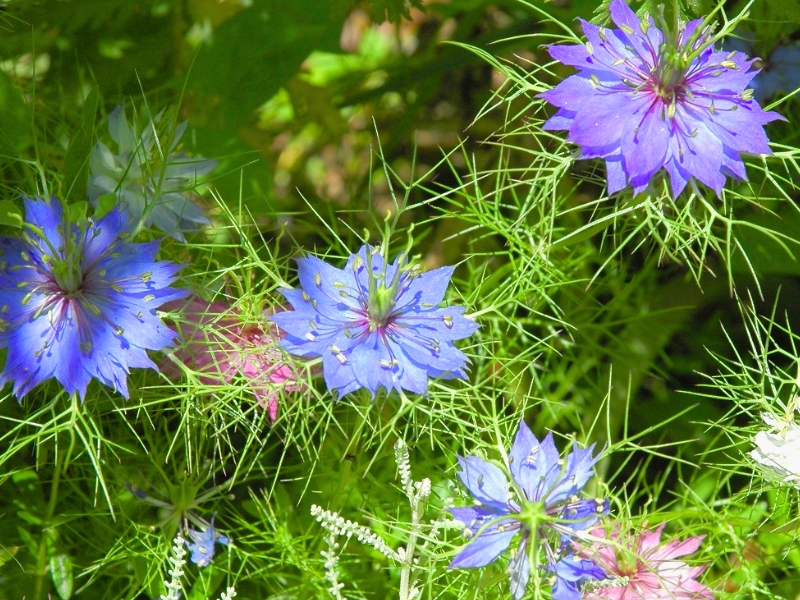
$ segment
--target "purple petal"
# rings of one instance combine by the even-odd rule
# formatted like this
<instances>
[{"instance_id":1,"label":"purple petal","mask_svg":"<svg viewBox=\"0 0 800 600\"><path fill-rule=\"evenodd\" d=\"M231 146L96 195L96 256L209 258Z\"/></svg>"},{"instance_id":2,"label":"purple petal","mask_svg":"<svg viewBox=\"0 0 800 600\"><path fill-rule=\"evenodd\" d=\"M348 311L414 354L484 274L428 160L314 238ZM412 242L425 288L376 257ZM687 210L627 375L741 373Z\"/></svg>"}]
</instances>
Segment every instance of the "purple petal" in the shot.
<instances>
[{"instance_id":1,"label":"purple petal","mask_svg":"<svg viewBox=\"0 0 800 600\"><path fill-rule=\"evenodd\" d=\"M459 455L458 459L461 469L458 475L462 482L468 489L474 498L483 504L508 512L510 508L509 501L510 497L508 480L502 470L495 465L475 456L468 456L462 459Z\"/></svg>"}]
</instances>

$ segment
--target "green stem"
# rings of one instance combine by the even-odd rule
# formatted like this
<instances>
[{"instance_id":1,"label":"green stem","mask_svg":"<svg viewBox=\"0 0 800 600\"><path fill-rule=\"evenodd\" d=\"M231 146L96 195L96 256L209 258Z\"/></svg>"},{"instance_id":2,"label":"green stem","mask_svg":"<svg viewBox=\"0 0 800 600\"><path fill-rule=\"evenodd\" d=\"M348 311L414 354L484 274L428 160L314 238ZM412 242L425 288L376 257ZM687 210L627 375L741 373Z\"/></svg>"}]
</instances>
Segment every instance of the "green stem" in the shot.
<instances>
[{"instance_id":1,"label":"green stem","mask_svg":"<svg viewBox=\"0 0 800 600\"><path fill-rule=\"evenodd\" d=\"M47 508L39 544L36 571L37 575L34 592L34 600L44 600L44 580L46 572L48 556L46 534L52 521L57 503L59 487L62 475L69 463L75 442L75 437L73 431L76 419L76 411L81 409L77 398L77 394L73 394L72 399L71 416L69 429L70 437L70 442L66 452L59 452L56 444L56 451L54 471Z\"/></svg>"}]
</instances>

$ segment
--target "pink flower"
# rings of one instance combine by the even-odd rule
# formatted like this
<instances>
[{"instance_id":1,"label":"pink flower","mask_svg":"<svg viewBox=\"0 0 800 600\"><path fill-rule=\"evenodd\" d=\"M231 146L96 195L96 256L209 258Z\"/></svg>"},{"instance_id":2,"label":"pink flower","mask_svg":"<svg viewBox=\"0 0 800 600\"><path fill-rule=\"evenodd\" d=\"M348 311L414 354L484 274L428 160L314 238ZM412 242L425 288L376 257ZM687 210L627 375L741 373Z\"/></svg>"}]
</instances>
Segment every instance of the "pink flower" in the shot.
<instances>
[{"instance_id":1,"label":"pink flower","mask_svg":"<svg viewBox=\"0 0 800 600\"><path fill-rule=\"evenodd\" d=\"M277 345L282 336L277 327L263 319L256 322L247 322L243 320L238 310L221 301L209 302L193 296L188 302L176 302L166 308L182 315L182 321L178 324L184 343L173 355L199 373L198 380L207 385L218 385L231 382L236 375L240 375L248 381L259 403L267 410L272 421L276 421L278 406L278 392L282 389L289 391L300 391L306 388L302 383L285 383L298 380L294 369L285 363L285 357ZM162 367L169 376L178 376L179 370L170 362L166 360Z\"/></svg>"},{"instance_id":2,"label":"pink flower","mask_svg":"<svg viewBox=\"0 0 800 600\"><path fill-rule=\"evenodd\" d=\"M660 524L654 531L646 531L638 536L632 533L620 535L617 529L613 530L609 542L597 541L592 545L584 546L580 551L581 555L595 562L611 580L597 582L590 590L584 590L583 600L674 600L713 599L714 595L708 587L696 580L707 566L691 566L678 558L695 552L705 536L691 537L683 541L674 540L661 544L660 539L664 524ZM602 529L593 529L591 535L598 538L606 538L608 534Z\"/></svg>"}]
</instances>

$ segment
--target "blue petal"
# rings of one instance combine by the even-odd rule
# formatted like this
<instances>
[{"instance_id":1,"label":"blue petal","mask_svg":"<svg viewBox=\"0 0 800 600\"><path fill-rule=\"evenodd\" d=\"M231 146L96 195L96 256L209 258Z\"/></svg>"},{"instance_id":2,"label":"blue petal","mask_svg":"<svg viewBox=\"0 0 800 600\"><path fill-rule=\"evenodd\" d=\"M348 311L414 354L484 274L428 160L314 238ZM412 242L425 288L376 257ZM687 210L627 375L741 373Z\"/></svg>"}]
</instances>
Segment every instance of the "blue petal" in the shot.
<instances>
[{"instance_id":1,"label":"blue petal","mask_svg":"<svg viewBox=\"0 0 800 600\"><path fill-rule=\"evenodd\" d=\"M509 566L510 584L510 589L512 596L515 600L520 600L525 594L528 582L530 577L531 565L530 557L527 554L527 534L520 543L516 553L510 562Z\"/></svg>"},{"instance_id":2,"label":"blue petal","mask_svg":"<svg viewBox=\"0 0 800 600\"><path fill-rule=\"evenodd\" d=\"M407 283L399 291L397 297L396 312L403 312L413 306L419 306L423 304L437 305L443 301L450 279L455 268L451 266L446 266L425 273L421 273L414 277L406 279Z\"/></svg>"},{"instance_id":3,"label":"blue petal","mask_svg":"<svg viewBox=\"0 0 800 600\"><path fill-rule=\"evenodd\" d=\"M540 445L532 447L527 457L519 463L519 481L529 501L537 501L545 499L550 490L555 486L561 474L561 467L559 463L559 454L553 441L552 433L548 433Z\"/></svg>"},{"instance_id":4,"label":"blue petal","mask_svg":"<svg viewBox=\"0 0 800 600\"><path fill-rule=\"evenodd\" d=\"M468 489L474 498L483 504L494 507L507 512L512 509L510 502L509 483L503 471L495 465L475 456L468 456L464 458L459 456L458 460L461 468L457 473L462 482Z\"/></svg>"},{"instance_id":5,"label":"blue petal","mask_svg":"<svg viewBox=\"0 0 800 600\"><path fill-rule=\"evenodd\" d=\"M535 489L538 482L535 470L524 465L529 464L536 465L537 455L540 451L540 443L523 420L521 420L513 443L509 453L510 471L513 479L522 490L526 498L530 500L534 498Z\"/></svg>"},{"instance_id":6,"label":"blue petal","mask_svg":"<svg viewBox=\"0 0 800 600\"><path fill-rule=\"evenodd\" d=\"M53 247L57 248L63 244L63 237L61 233L64 224L63 211L60 201L55 197L51 197L50 201L48 202L38 197L32 199L23 195L22 198L26 216L26 221L40 229L44 234L45 238ZM43 249L48 247L44 244Z\"/></svg>"},{"instance_id":7,"label":"blue petal","mask_svg":"<svg viewBox=\"0 0 800 600\"><path fill-rule=\"evenodd\" d=\"M302 289L308 293L310 297L316 300L319 311L326 311L327 316L334 318L348 308L353 309L361 309L360 297L365 297L365 290L361 290L355 280L353 274L346 269L336 269L325 262L313 256L297 259L298 269L298 276ZM343 320L347 317L341 316Z\"/></svg>"},{"instance_id":8,"label":"blue petal","mask_svg":"<svg viewBox=\"0 0 800 600\"><path fill-rule=\"evenodd\" d=\"M486 566L496 560L509 546L514 536L518 533L518 528L489 533L485 532L475 537L453 560L447 568L470 568Z\"/></svg>"},{"instance_id":9,"label":"blue petal","mask_svg":"<svg viewBox=\"0 0 800 600\"><path fill-rule=\"evenodd\" d=\"M573 538L572 532L583 531L587 530L597 522L599 518L607 515L609 511L609 501L606 499L583 499L566 504L561 511L559 517L560 520L558 529L561 535L561 542L565 543ZM572 531L564 531L565 528Z\"/></svg>"},{"instance_id":10,"label":"blue petal","mask_svg":"<svg viewBox=\"0 0 800 600\"><path fill-rule=\"evenodd\" d=\"M586 579L606 579L606 573L592 561L578 558L573 555L569 554L560 559L557 563L547 568L556 574L556 581L552 591L552 600L580 600L581 596L580 588L582 582Z\"/></svg>"},{"instance_id":11,"label":"blue petal","mask_svg":"<svg viewBox=\"0 0 800 600\"><path fill-rule=\"evenodd\" d=\"M577 494L594 474L594 466L601 456L592 457L592 452L594 448L594 444L582 451L575 443L573 449L565 458L565 469L558 481L548 493L546 499L548 506L564 501Z\"/></svg>"},{"instance_id":12,"label":"blue petal","mask_svg":"<svg viewBox=\"0 0 800 600\"><path fill-rule=\"evenodd\" d=\"M462 316L465 309L459 306L454 306L429 310L423 310L411 309L397 315L394 321L398 327L408 328L421 335L444 342L462 339L471 335L481 326L477 323Z\"/></svg>"}]
</instances>

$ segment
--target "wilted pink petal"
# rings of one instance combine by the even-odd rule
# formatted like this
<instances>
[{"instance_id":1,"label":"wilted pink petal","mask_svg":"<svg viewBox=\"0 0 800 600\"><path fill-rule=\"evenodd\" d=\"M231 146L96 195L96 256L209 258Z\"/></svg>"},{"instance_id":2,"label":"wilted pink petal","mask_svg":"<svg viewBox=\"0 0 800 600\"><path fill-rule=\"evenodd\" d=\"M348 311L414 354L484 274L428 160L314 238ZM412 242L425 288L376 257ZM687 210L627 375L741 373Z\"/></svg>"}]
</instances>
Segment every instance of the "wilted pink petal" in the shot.
<instances>
[{"instance_id":1,"label":"wilted pink petal","mask_svg":"<svg viewBox=\"0 0 800 600\"><path fill-rule=\"evenodd\" d=\"M705 536L695 536L682 541L674 540L661 544L660 539L664 524L651 531L646 531L638 536L632 533L622 534L616 529L609 536L604 529L593 529L590 534L597 538L607 538L609 541L597 541L580 549L580 555L593 561L607 574L609 580L597 582L596 587L584 590L582 598L586 600L688 600L711 599L715 597L710 588L695 579L704 571L705 566L691 566L678 558L695 552Z\"/></svg>"},{"instance_id":2,"label":"wilted pink petal","mask_svg":"<svg viewBox=\"0 0 800 600\"><path fill-rule=\"evenodd\" d=\"M306 387L301 383L285 383L297 380L297 372L285 362L285 357L276 344L282 336L276 325L263 320L257 323L243 322L238 310L221 301L209 302L193 296L188 302L174 302L168 309L181 314L182 320L177 326L185 343L173 354L182 362L199 373L198 380L207 385L218 385L231 382L237 374L247 379L258 401L267 411L272 421L277 418L278 402L278 392L282 389L289 391L301 391ZM179 369L168 360L161 367L168 376L175 377L180 374Z\"/></svg>"}]
</instances>

